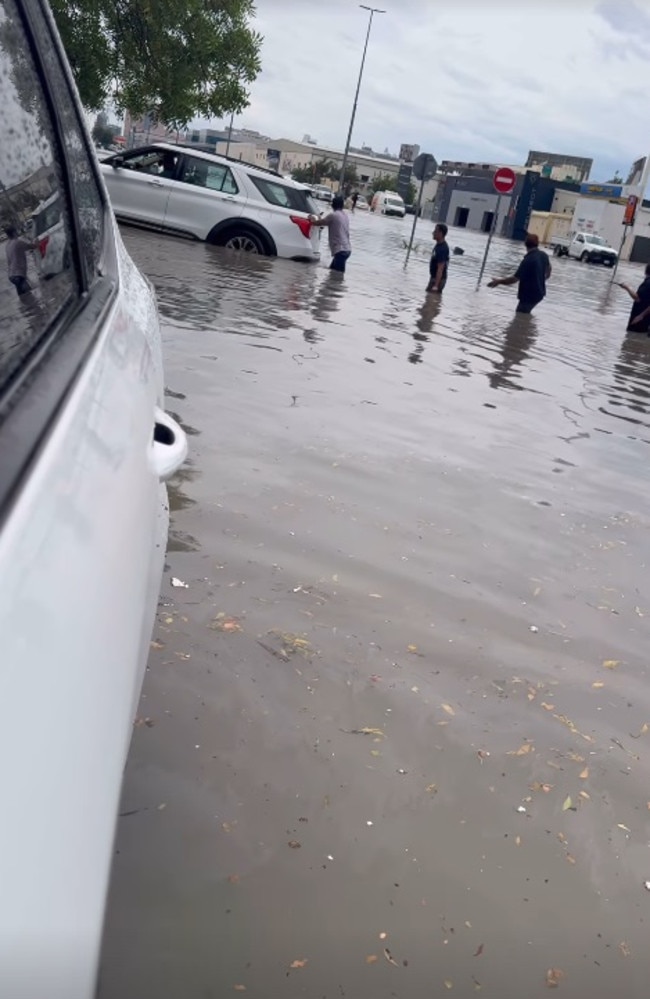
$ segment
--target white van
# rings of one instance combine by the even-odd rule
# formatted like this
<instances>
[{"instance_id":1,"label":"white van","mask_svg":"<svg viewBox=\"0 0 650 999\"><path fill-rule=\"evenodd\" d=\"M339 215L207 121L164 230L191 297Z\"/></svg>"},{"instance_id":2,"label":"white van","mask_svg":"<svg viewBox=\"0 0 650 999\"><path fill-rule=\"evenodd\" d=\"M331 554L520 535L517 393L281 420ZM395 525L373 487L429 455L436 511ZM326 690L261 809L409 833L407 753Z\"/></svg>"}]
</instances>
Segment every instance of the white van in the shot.
<instances>
[{"instance_id":1,"label":"white van","mask_svg":"<svg viewBox=\"0 0 650 999\"><path fill-rule=\"evenodd\" d=\"M386 215L404 217L406 211L405 204L400 195L392 191L379 191L374 194L371 204L371 211Z\"/></svg>"}]
</instances>

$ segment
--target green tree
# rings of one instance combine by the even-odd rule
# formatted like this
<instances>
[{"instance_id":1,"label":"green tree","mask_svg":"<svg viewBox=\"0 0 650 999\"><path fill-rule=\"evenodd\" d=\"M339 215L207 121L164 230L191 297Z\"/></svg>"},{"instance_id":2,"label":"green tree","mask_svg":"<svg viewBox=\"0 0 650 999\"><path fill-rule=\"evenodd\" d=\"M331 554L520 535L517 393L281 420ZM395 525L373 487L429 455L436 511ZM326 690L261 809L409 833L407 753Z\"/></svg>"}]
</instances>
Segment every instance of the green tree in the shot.
<instances>
[{"instance_id":1,"label":"green tree","mask_svg":"<svg viewBox=\"0 0 650 999\"><path fill-rule=\"evenodd\" d=\"M371 181L370 190L374 193L377 191L397 191L397 180L395 176L388 174L382 174L377 176Z\"/></svg>"},{"instance_id":2,"label":"green tree","mask_svg":"<svg viewBox=\"0 0 650 999\"><path fill-rule=\"evenodd\" d=\"M135 117L149 113L157 120L174 127L181 127L197 116L221 118L232 112L240 113L248 104L247 84L253 83L260 69L261 36L249 27L249 18L255 13L252 0L76 0L51 0L52 9L85 107L97 111L111 101L119 112L130 111Z\"/></svg>"},{"instance_id":3,"label":"green tree","mask_svg":"<svg viewBox=\"0 0 650 999\"><path fill-rule=\"evenodd\" d=\"M316 160L304 167L296 167L292 172L292 178L298 182L307 184L311 183L316 184L325 179L332 179L332 172L335 168L335 164L330 160L326 158L322 158Z\"/></svg>"},{"instance_id":4,"label":"green tree","mask_svg":"<svg viewBox=\"0 0 650 999\"><path fill-rule=\"evenodd\" d=\"M620 176L618 171L615 171L614 177L610 180L605 182L609 184L622 185L623 183L623 178Z\"/></svg>"}]
</instances>

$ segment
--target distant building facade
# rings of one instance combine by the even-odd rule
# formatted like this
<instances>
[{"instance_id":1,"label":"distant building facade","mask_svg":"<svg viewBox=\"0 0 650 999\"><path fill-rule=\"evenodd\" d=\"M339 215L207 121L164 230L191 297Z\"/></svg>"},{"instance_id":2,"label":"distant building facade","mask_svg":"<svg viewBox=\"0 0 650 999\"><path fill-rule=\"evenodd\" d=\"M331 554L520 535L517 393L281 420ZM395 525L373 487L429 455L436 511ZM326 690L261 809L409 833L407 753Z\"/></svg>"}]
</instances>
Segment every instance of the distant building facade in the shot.
<instances>
[{"instance_id":1,"label":"distant building facade","mask_svg":"<svg viewBox=\"0 0 650 999\"><path fill-rule=\"evenodd\" d=\"M593 159L569 155L531 150L528 154L525 166L530 169L539 169L543 177L561 181L582 183L588 180L593 166Z\"/></svg>"}]
</instances>

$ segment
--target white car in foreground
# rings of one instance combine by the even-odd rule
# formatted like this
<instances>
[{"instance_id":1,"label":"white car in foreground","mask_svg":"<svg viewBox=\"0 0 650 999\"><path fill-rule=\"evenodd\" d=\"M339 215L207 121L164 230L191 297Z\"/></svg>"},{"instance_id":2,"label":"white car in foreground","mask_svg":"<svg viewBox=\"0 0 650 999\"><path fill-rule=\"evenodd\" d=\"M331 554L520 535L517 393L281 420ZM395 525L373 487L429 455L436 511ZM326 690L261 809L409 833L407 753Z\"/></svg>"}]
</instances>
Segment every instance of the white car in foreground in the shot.
<instances>
[{"instance_id":1,"label":"white car in foreground","mask_svg":"<svg viewBox=\"0 0 650 999\"><path fill-rule=\"evenodd\" d=\"M318 212L304 186L268 170L186 146L157 143L108 157L100 166L116 216L121 220L178 235L194 238L235 250L310 262L320 259L320 230L309 222L309 215Z\"/></svg>"},{"instance_id":2,"label":"white car in foreground","mask_svg":"<svg viewBox=\"0 0 650 999\"><path fill-rule=\"evenodd\" d=\"M5 137L3 204L20 230L32 211L56 205L54 224L62 245L59 273L19 296L4 272L0 277L0 580L0 784L2 788L2 848L0 852L0 995L12 999L93 999L122 776L149 648L165 554L168 513L164 481L183 461L187 447L184 432L164 411L160 332L154 294L123 248L54 25L42 0L0 0L0 25L10 30L11 45L0 44L0 126Z\"/></svg>"}]
</instances>

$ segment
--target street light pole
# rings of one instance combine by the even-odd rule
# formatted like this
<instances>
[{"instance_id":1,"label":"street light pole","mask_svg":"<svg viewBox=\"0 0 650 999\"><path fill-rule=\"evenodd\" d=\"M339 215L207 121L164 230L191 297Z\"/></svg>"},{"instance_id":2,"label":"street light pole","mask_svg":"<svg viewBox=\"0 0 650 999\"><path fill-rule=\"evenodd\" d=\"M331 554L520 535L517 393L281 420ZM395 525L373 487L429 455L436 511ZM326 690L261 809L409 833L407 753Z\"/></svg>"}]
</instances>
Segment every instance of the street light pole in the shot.
<instances>
[{"instance_id":1,"label":"street light pole","mask_svg":"<svg viewBox=\"0 0 650 999\"><path fill-rule=\"evenodd\" d=\"M360 69L349 127L339 180L339 191L342 191L344 186L344 179L353 129L356 113L361 83L364 70L366 56L373 18L375 13L381 14L386 13L386 11L360 4L361 9L369 10L369 19L362 59Z\"/></svg>"},{"instance_id":2,"label":"street light pole","mask_svg":"<svg viewBox=\"0 0 650 999\"><path fill-rule=\"evenodd\" d=\"M232 135L234 118L235 113L233 109L231 114L228 134L228 138L226 147L225 156L228 157L229 153Z\"/></svg>"}]
</instances>

